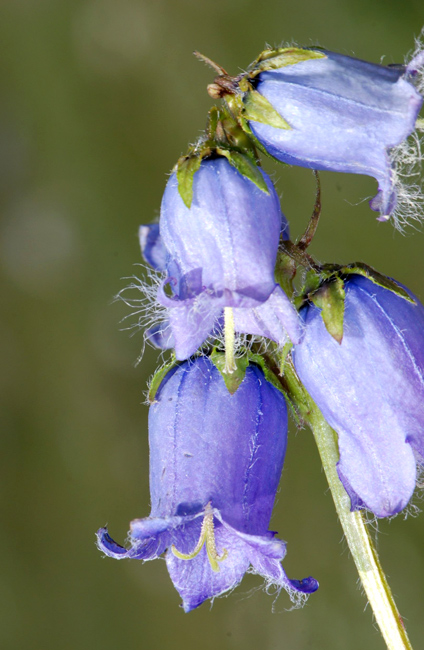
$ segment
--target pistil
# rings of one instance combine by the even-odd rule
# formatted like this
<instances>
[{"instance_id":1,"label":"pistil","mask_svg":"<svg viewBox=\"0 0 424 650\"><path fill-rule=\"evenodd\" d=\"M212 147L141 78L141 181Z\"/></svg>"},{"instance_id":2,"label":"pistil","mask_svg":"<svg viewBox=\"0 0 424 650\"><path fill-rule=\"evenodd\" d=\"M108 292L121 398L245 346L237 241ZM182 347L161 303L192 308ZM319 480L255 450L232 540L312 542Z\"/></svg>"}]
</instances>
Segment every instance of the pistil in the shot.
<instances>
[{"instance_id":1,"label":"pistil","mask_svg":"<svg viewBox=\"0 0 424 650\"><path fill-rule=\"evenodd\" d=\"M191 553L187 554L178 551L174 545L170 546L174 555L180 559L185 560L191 560L197 556L205 543L208 558L213 571L219 572L220 568L218 563L224 561L228 556L228 552L225 548L220 556L219 556L216 548L214 528L213 517L213 510L210 503L206 506L199 539L197 545Z\"/></svg>"},{"instance_id":2,"label":"pistil","mask_svg":"<svg viewBox=\"0 0 424 650\"><path fill-rule=\"evenodd\" d=\"M230 307L224 307L224 330L225 352L225 373L232 373L236 370L235 355L234 353L235 343L234 318L233 309Z\"/></svg>"}]
</instances>

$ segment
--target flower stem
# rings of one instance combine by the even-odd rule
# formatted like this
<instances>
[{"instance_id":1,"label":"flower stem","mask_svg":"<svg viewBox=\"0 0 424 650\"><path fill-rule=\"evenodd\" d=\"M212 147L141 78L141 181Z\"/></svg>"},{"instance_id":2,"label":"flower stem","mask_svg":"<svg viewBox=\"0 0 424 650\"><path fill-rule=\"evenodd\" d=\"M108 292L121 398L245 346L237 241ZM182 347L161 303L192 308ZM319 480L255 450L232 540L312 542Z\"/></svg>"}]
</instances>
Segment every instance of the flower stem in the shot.
<instances>
[{"instance_id":1,"label":"flower stem","mask_svg":"<svg viewBox=\"0 0 424 650\"><path fill-rule=\"evenodd\" d=\"M224 307L224 330L225 352L225 373L232 373L236 370L235 355L235 342L234 319L233 311L232 307Z\"/></svg>"},{"instance_id":2,"label":"flower stem","mask_svg":"<svg viewBox=\"0 0 424 650\"><path fill-rule=\"evenodd\" d=\"M284 366L284 382L295 407L301 416L309 425L313 433L340 521L363 586L388 650L412 650L405 628L379 560L378 555L365 523L362 511L350 512L350 499L339 479L336 466L339 459L337 434L327 423L316 405L303 387L297 375L290 356Z\"/></svg>"}]
</instances>

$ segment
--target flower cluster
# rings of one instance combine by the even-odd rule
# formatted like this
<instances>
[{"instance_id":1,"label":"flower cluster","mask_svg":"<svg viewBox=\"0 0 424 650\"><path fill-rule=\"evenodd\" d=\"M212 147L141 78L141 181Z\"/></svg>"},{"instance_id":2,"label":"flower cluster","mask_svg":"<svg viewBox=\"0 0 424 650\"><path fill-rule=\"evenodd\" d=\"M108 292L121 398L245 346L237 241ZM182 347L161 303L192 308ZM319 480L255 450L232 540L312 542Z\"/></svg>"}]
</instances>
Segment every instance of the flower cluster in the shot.
<instances>
[{"instance_id":1,"label":"flower cluster","mask_svg":"<svg viewBox=\"0 0 424 650\"><path fill-rule=\"evenodd\" d=\"M416 485L417 465L424 465L424 308L407 289L363 264L343 266L319 265L306 251L316 229L320 211L319 191L313 217L304 235L294 244L272 180L260 167L257 148L284 162L320 170L369 174L378 181L378 192L370 204L385 221L398 210L396 151L414 131L423 99L416 81L424 59L421 51L405 66L380 66L319 49L282 48L263 52L245 73L233 78L213 63L219 74L207 90L212 97L225 99L225 108L211 110L205 135L179 160L164 190L159 223L140 226L140 245L145 260L159 275L155 304L160 305L165 316L144 334L157 348L174 350L173 360L152 379L149 425L151 511L149 518L132 520L128 549L115 543L105 527L98 531L98 547L113 558L155 559L165 553L169 573L187 611L235 587L247 571L264 576L266 584L285 589L296 603L318 588L316 579L288 580L281 563L286 553L285 543L268 530L287 445L286 393L296 411L296 399L285 380L285 364L292 363L302 383L338 436L339 460L336 470L354 509L368 509L378 517L389 517L407 507ZM304 268L304 287L297 294L292 283L298 267ZM236 335L243 335L243 346L236 348Z\"/></svg>"}]
</instances>

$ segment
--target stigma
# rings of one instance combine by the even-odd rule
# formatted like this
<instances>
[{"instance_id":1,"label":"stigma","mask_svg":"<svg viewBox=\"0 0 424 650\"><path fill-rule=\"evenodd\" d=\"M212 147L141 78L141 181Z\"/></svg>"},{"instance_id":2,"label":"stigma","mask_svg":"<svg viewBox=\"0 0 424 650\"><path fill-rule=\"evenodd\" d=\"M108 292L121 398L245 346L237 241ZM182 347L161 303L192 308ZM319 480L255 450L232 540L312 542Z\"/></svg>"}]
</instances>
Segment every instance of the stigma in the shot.
<instances>
[{"instance_id":1,"label":"stigma","mask_svg":"<svg viewBox=\"0 0 424 650\"><path fill-rule=\"evenodd\" d=\"M210 502L205 506L205 512L201 528L199 539L196 546L190 554L180 553L173 544L171 547L173 554L180 559L185 560L190 560L196 557L199 553L204 545L206 546L206 550L209 562L213 571L218 572L220 571L219 562L224 561L228 556L228 552L225 548L220 556L216 550L215 536L213 518L213 509Z\"/></svg>"}]
</instances>

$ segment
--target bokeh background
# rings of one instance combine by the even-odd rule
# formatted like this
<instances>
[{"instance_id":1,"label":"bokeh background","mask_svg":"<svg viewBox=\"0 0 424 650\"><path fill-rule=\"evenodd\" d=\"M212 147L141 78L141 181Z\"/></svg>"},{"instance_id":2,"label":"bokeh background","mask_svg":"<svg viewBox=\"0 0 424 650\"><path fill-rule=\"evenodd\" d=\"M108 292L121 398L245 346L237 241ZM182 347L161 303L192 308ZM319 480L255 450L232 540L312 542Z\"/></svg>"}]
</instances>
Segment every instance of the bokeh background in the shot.
<instances>
[{"instance_id":1,"label":"bokeh background","mask_svg":"<svg viewBox=\"0 0 424 650\"><path fill-rule=\"evenodd\" d=\"M112 536L124 542L129 520L149 513L146 383L155 368L157 354L148 348L140 366L133 365L142 348L142 335L119 330L128 307L111 301L132 275L141 275L137 227L156 218L169 169L201 131L211 101L205 91L214 74L190 54L197 48L235 74L253 60L266 43L315 44L377 62L403 62L424 22L423 0L310 0L257 2L253 0L2 0L0 4L0 275L0 384L1 388L0 647L5 649L82 650L240 649L332 650L383 649L383 644L357 583L357 576L342 536L309 431L292 432L272 527L289 543L285 567L291 577L315 576L322 585L303 610L288 612L289 601L284 592L277 601L263 591L260 578L248 575L236 591L185 616L163 562L118 562L102 558L94 544L94 530L108 522ZM379 224L363 199L376 194L373 179L322 173L324 217L311 251L322 261L364 261L403 282L424 299L424 234L411 228L402 236L389 224ZM415 647L420 649L424 635L424 515L379 522L378 543L382 561ZM314 179L308 170L283 168L268 162L265 167L273 174L295 237L303 231L314 202Z\"/></svg>"}]
</instances>

